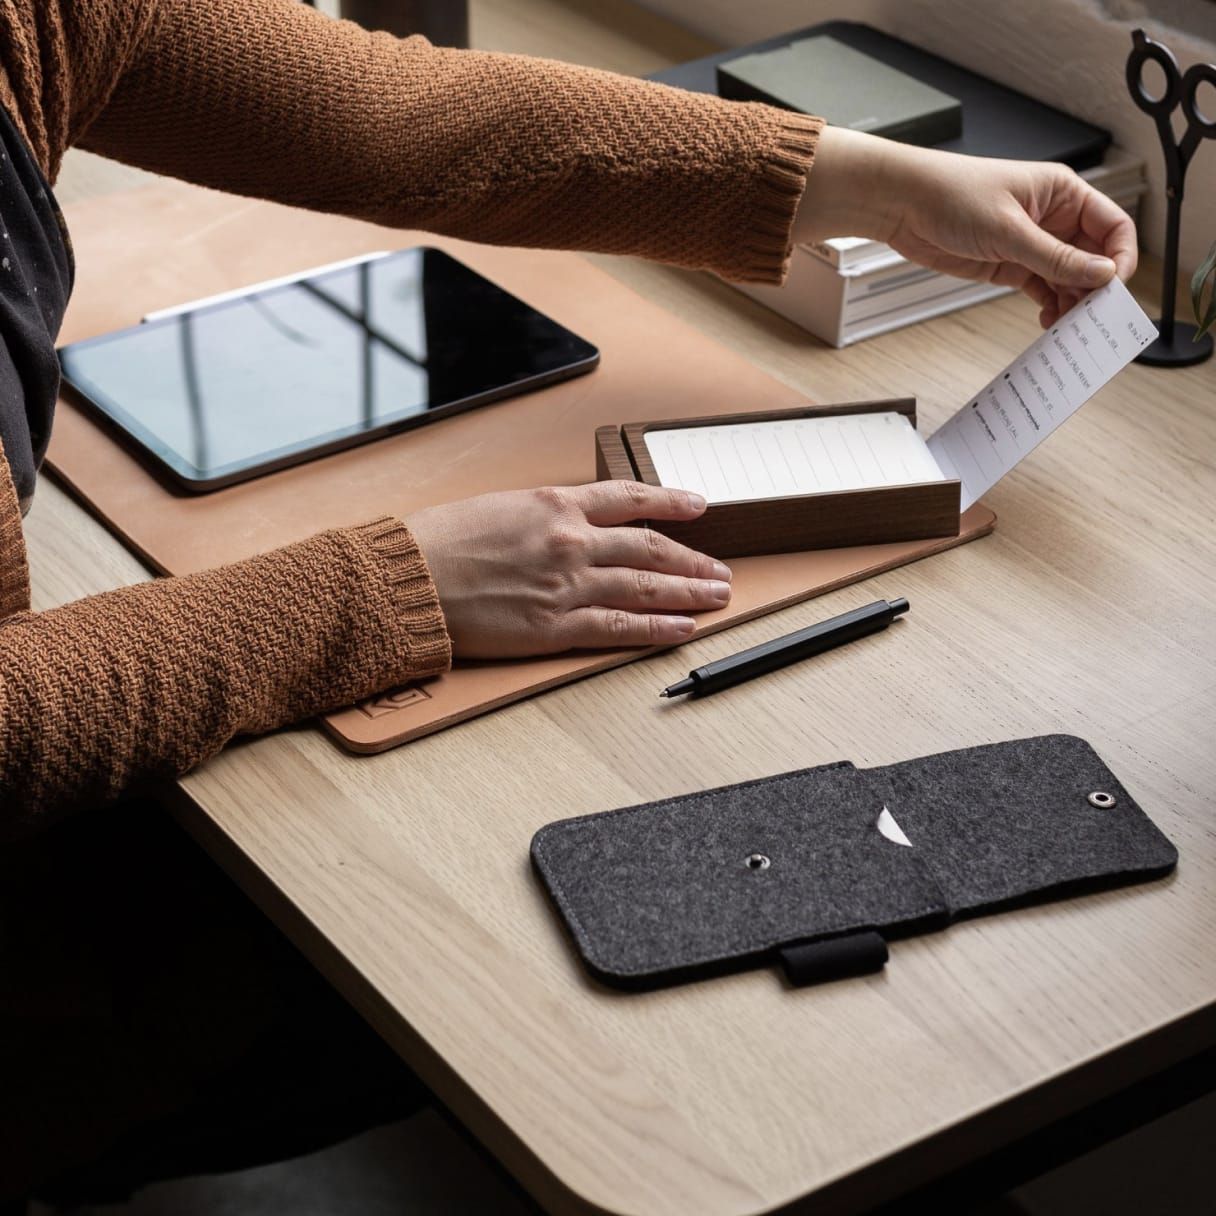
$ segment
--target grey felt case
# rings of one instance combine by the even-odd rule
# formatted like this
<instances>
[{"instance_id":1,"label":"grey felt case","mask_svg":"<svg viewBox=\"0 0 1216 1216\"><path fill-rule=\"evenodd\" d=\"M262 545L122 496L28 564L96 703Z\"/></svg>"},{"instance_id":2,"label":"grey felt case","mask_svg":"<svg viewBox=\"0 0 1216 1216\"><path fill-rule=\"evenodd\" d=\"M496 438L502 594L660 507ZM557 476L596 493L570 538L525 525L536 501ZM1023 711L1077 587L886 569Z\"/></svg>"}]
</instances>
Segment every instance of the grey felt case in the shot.
<instances>
[{"instance_id":1,"label":"grey felt case","mask_svg":"<svg viewBox=\"0 0 1216 1216\"><path fill-rule=\"evenodd\" d=\"M885 938L941 926L953 919L1029 900L1164 875L1176 865L1177 853L1085 741L1067 735L1051 735L955 751L867 770L843 762L550 824L535 834L530 853L590 972L606 982L625 987L651 987L779 959L794 984L874 969L886 961ZM912 845L904 846L881 834L876 824L885 806Z\"/></svg>"}]
</instances>

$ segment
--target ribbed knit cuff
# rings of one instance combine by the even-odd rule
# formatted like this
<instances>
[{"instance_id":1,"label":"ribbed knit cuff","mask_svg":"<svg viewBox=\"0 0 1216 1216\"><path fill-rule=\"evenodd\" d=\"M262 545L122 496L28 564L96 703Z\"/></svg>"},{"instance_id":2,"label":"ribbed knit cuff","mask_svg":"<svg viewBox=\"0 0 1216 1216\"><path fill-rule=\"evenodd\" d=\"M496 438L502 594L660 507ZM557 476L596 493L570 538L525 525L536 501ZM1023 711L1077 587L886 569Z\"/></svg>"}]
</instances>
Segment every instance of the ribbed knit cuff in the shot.
<instances>
[{"instance_id":1,"label":"ribbed knit cuff","mask_svg":"<svg viewBox=\"0 0 1216 1216\"><path fill-rule=\"evenodd\" d=\"M819 136L825 124L822 118L773 109L773 139L760 164L760 176L757 185L759 199L751 226L743 240L748 256L737 277L741 281L781 283L788 272L792 245L792 228L813 162Z\"/></svg>"},{"instance_id":2,"label":"ribbed knit cuff","mask_svg":"<svg viewBox=\"0 0 1216 1216\"><path fill-rule=\"evenodd\" d=\"M411 680L436 675L448 670L451 664L451 644L435 585L420 549L407 527L395 518L386 517L346 530L356 543L362 544L381 572L390 602L400 616L407 642Z\"/></svg>"}]
</instances>

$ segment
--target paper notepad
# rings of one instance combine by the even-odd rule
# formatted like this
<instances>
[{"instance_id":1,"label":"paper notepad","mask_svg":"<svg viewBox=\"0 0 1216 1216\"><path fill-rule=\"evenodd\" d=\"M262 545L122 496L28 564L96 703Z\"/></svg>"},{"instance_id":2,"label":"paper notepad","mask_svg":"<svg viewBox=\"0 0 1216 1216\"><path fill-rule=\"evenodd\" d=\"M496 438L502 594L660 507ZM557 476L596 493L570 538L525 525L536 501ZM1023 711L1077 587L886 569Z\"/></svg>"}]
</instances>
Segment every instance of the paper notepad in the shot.
<instances>
[{"instance_id":1,"label":"paper notepad","mask_svg":"<svg viewBox=\"0 0 1216 1216\"><path fill-rule=\"evenodd\" d=\"M1076 305L925 441L904 415L888 412L647 431L644 439L661 484L701 493L711 504L957 479L961 482L961 509L965 511L1158 336L1155 328L1120 281L1112 280Z\"/></svg>"},{"instance_id":2,"label":"paper notepad","mask_svg":"<svg viewBox=\"0 0 1216 1216\"><path fill-rule=\"evenodd\" d=\"M646 445L661 483L699 492L711 503L750 500L942 480L946 478L906 415L885 412L662 430L645 432Z\"/></svg>"}]
</instances>

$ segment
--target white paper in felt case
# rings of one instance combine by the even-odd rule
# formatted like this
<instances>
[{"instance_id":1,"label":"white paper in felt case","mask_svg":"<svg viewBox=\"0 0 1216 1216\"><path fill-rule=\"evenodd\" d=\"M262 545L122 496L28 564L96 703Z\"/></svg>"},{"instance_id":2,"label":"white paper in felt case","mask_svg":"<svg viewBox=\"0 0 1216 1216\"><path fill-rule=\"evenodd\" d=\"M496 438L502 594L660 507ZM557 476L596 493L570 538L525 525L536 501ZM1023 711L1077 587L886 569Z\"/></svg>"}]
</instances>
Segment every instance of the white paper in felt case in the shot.
<instances>
[{"instance_id":1,"label":"white paper in felt case","mask_svg":"<svg viewBox=\"0 0 1216 1216\"><path fill-rule=\"evenodd\" d=\"M1158 336L1155 328L1120 281L1114 279L1085 298L1023 352L925 441L904 415L891 412L647 431L645 441L661 483L694 491L717 503L957 479L962 483L961 509L965 511Z\"/></svg>"}]
</instances>

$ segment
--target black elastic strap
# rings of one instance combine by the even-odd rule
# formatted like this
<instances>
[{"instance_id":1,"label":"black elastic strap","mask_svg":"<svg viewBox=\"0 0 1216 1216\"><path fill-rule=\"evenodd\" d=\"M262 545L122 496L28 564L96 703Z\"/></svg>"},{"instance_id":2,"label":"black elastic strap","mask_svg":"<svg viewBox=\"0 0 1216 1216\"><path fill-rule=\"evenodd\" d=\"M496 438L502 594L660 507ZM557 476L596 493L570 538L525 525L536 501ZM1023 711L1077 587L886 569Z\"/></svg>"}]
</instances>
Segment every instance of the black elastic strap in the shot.
<instances>
[{"instance_id":1,"label":"black elastic strap","mask_svg":"<svg viewBox=\"0 0 1216 1216\"><path fill-rule=\"evenodd\" d=\"M887 943L878 932L864 931L814 942L786 947L779 951L779 956L789 982L796 987L828 980L871 973L881 970L888 958Z\"/></svg>"}]
</instances>

